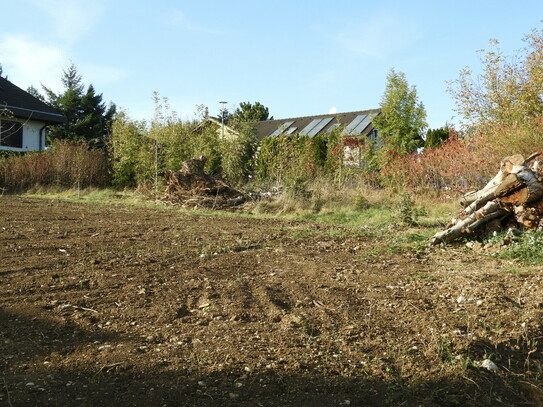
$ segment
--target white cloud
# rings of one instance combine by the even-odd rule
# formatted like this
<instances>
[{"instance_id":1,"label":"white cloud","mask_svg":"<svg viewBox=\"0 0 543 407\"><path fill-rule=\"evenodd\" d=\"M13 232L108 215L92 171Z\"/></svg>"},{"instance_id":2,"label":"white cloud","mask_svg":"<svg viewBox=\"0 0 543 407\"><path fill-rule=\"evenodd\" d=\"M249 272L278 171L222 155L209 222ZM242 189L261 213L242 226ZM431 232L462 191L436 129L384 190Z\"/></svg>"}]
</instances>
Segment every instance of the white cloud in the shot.
<instances>
[{"instance_id":1,"label":"white cloud","mask_svg":"<svg viewBox=\"0 0 543 407\"><path fill-rule=\"evenodd\" d=\"M0 38L0 60L2 61L4 72L18 87L25 88L32 85L39 89L41 84L53 89L57 90L61 88L60 77L62 70L68 63L68 59L64 51L57 46L40 44L23 35L6 35Z\"/></svg>"},{"instance_id":2,"label":"white cloud","mask_svg":"<svg viewBox=\"0 0 543 407\"><path fill-rule=\"evenodd\" d=\"M41 91L41 84L57 92L62 89L61 78L63 72L71 63L68 52L59 46L42 44L22 35L6 35L0 38L0 59L4 72L13 83L24 89L31 85ZM98 90L106 86L123 80L127 75L125 70L112 66L93 64L76 64L86 86L92 83Z\"/></svg>"},{"instance_id":3,"label":"white cloud","mask_svg":"<svg viewBox=\"0 0 543 407\"><path fill-rule=\"evenodd\" d=\"M336 107L332 107L330 108L328 113L331 114L335 114L337 113L337 109Z\"/></svg>"},{"instance_id":4,"label":"white cloud","mask_svg":"<svg viewBox=\"0 0 543 407\"><path fill-rule=\"evenodd\" d=\"M61 40L66 43L71 44L75 43L80 37L88 32L96 23L99 19L105 8L103 2L99 0L32 0L32 3L44 11L50 20L54 31Z\"/></svg>"},{"instance_id":5,"label":"white cloud","mask_svg":"<svg viewBox=\"0 0 543 407\"><path fill-rule=\"evenodd\" d=\"M383 11L369 18L369 20L357 22L356 24L349 24L337 34L336 39L342 48L351 55L357 57L369 57L381 59L391 55L410 46L423 35L420 27L408 17L396 16L389 11L385 12Z\"/></svg>"}]
</instances>

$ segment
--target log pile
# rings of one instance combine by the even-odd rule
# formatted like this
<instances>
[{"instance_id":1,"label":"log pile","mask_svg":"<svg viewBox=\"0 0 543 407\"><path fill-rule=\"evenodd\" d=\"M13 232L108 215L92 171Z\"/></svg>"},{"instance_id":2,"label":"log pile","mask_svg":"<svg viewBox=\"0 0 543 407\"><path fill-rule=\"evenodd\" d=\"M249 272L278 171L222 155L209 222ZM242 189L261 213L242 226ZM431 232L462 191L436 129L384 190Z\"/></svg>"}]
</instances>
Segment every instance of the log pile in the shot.
<instances>
[{"instance_id":1,"label":"log pile","mask_svg":"<svg viewBox=\"0 0 543 407\"><path fill-rule=\"evenodd\" d=\"M220 179L209 175L204 172L204 167L206 160L205 155L200 157L185 161L179 171L169 171L166 175L166 187L162 201L187 208L201 208L224 209L239 205L246 201L244 194L232 188Z\"/></svg>"},{"instance_id":2,"label":"log pile","mask_svg":"<svg viewBox=\"0 0 543 407\"><path fill-rule=\"evenodd\" d=\"M520 228L543 229L543 161L534 160L542 153L534 153L526 159L520 155L505 157L500 164L500 169L496 175L483 189L466 193L461 201L463 209L459 215L451 220L446 229L435 234L430 241L431 245L448 242L463 236L473 235L478 232L483 232L491 226L496 230L500 228Z\"/></svg>"}]
</instances>

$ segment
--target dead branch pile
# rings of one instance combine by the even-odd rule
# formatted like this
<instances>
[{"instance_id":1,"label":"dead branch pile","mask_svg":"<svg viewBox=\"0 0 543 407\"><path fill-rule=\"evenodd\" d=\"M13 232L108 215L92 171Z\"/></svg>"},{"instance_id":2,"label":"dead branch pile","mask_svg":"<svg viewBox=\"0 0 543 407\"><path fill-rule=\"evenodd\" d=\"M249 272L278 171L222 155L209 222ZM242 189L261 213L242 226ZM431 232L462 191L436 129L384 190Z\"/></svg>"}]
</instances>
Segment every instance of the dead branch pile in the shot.
<instances>
[{"instance_id":1,"label":"dead branch pile","mask_svg":"<svg viewBox=\"0 0 543 407\"><path fill-rule=\"evenodd\" d=\"M176 172L169 171L166 176L166 186L164 196L162 200L168 203L188 208L202 208L223 209L239 205L246 201L244 194L232 188L220 179L209 175L204 172L204 167L206 160L205 155L201 157L185 161L182 165L182 169Z\"/></svg>"},{"instance_id":2,"label":"dead branch pile","mask_svg":"<svg viewBox=\"0 0 543 407\"><path fill-rule=\"evenodd\" d=\"M513 227L518 228L543 229L543 161L535 161L529 163L542 153L534 153L526 159L520 155L505 157L500 164L500 170L492 180L481 190L467 193L460 202L464 208L458 216L452 219L445 230L435 234L430 241L431 246L444 242L448 242L462 236L472 235L480 231L489 230L489 226L495 230Z\"/></svg>"}]
</instances>

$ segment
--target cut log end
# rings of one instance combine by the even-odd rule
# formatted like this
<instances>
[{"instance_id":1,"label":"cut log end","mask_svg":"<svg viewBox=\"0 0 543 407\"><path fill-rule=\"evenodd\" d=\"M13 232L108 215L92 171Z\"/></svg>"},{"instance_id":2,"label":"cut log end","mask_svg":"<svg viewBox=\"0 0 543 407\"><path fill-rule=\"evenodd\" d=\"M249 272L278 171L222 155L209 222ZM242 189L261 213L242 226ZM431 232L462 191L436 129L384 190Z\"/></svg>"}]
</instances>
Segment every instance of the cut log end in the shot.
<instances>
[{"instance_id":1,"label":"cut log end","mask_svg":"<svg viewBox=\"0 0 543 407\"><path fill-rule=\"evenodd\" d=\"M466 193L460 202L464 208L458 217L453 218L445 230L437 233L430 239L431 247L457 238L485 230L487 224L492 223L494 229L505 224L508 219L516 221L518 226L532 228L540 228L543 224L543 184L540 172L542 166L535 163L530 167L526 165L541 153L531 154L527 159L520 155L515 155L504 158L501 163L499 172L483 189Z\"/></svg>"}]
</instances>

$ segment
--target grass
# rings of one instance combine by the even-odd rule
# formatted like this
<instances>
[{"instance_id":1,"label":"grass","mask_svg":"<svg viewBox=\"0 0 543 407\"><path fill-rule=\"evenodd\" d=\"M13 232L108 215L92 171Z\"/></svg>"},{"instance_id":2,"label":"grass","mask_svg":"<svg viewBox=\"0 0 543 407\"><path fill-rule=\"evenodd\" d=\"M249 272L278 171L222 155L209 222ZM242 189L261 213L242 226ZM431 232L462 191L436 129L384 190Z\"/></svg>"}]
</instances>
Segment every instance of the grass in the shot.
<instances>
[{"instance_id":1,"label":"grass","mask_svg":"<svg viewBox=\"0 0 543 407\"><path fill-rule=\"evenodd\" d=\"M530 265L539 264L543 263L543 232L529 230L519 236L517 241L512 242L511 244L496 254L497 257L509 260L518 260L521 264Z\"/></svg>"},{"instance_id":2,"label":"grass","mask_svg":"<svg viewBox=\"0 0 543 407\"><path fill-rule=\"evenodd\" d=\"M445 202L421 196L413 196L406 193L392 194L388 191L361 186L342 188L327 180L317 180L312 184L309 195L299 196L284 194L271 201L264 200L251 203L235 211L220 211L208 209L183 209L162 203L139 191L89 188L80 190L55 187L36 187L23 194L25 196L50 199L59 199L72 202L149 207L162 210L182 211L205 216L226 217L247 217L261 219L276 219L297 220L338 226L337 230L326 228L325 232L316 228L314 233L325 233L339 237L357 236L374 237L384 237L386 242L380 253L373 253L374 255L403 252L410 249L418 250L426 245L432 235L445 224L458 209L456 204L450 200ZM298 235L293 230L294 237L304 238Z\"/></svg>"},{"instance_id":3,"label":"grass","mask_svg":"<svg viewBox=\"0 0 543 407\"><path fill-rule=\"evenodd\" d=\"M376 237L386 237L386 246L380 249L382 254L402 252L411 248L419 249L426 244L439 226L447 221L456 208L450 202L438 202L420 197L413 198L402 195L392 196L384 191L362 187L350 189L339 189L331 184L317 183L318 190L311 194L310 198L296 197L284 195L273 201L260 201L249 205L241 210L231 211L223 211L199 209L183 209L165 204L152 199L148 196L133 190L123 190L87 188L81 190L50 187L34 188L21 195L38 198L57 199L74 202L123 205L141 207L149 207L165 210L183 211L205 216L228 217L247 217L264 219L275 218L304 221L337 225L337 229L328 229L324 232L316 228L313 233L323 233L339 237L357 236ZM402 220L402 212L408 216L408 221ZM304 238L299 236L293 231L294 237ZM303 233L311 233L306 229Z\"/></svg>"},{"instance_id":4,"label":"grass","mask_svg":"<svg viewBox=\"0 0 543 407\"><path fill-rule=\"evenodd\" d=\"M80 190L55 187L35 187L19 195L30 197L52 199L59 199L74 202L105 203L144 204L150 202L144 196L133 191L120 191L112 189L84 188Z\"/></svg>"}]
</instances>

